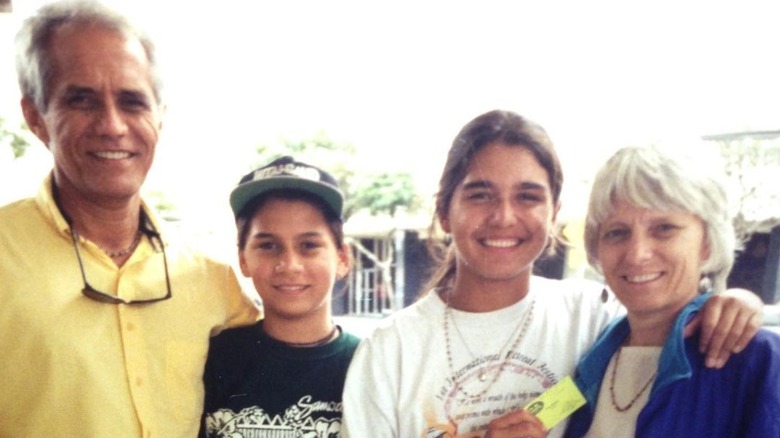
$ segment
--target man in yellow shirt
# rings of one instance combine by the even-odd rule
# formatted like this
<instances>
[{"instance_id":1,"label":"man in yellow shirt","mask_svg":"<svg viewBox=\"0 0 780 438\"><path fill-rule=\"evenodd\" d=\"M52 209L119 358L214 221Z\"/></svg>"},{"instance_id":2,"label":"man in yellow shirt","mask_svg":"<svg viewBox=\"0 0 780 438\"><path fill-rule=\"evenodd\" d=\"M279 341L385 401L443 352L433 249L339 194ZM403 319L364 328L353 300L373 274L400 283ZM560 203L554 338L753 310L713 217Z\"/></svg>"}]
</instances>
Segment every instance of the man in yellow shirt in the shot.
<instances>
[{"instance_id":1,"label":"man in yellow shirt","mask_svg":"<svg viewBox=\"0 0 780 438\"><path fill-rule=\"evenodd\" d=\"M24 22L18 36L17 68L22 95L21 105L28 126L53 154L54 167L36 196L0 208L0 394L0 437L191 437L197 434L203 399L202 374L210 336L225 327L253 322L258 318L257 304L243 294L231 268L171 241L138 193L153 161L162 121L161 83L152 42L122 16L93 1L67 1L46 6Z\"/></svg>"}]
</instances>

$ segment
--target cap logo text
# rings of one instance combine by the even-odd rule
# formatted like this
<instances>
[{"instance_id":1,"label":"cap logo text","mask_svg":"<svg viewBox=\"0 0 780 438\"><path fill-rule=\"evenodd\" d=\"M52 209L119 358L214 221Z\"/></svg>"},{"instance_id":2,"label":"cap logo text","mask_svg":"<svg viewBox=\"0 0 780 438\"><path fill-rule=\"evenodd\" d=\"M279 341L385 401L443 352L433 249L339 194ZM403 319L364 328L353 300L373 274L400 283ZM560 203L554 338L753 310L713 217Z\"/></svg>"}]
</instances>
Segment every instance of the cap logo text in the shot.
<instances>
[{"instance_id":1,"label":"cap logo text","mask_svg":"<svg viewBox=\"0 0 780 438\"><path fill-rule=\"evenodd\" d=\"M320 172L316 169L309 167L299 166L293 163L289 163L262 169L256 170L253 176L253 180L257 180L281 176L293 176L309 180L320 181Z\"/></svg>"}]
</instances>

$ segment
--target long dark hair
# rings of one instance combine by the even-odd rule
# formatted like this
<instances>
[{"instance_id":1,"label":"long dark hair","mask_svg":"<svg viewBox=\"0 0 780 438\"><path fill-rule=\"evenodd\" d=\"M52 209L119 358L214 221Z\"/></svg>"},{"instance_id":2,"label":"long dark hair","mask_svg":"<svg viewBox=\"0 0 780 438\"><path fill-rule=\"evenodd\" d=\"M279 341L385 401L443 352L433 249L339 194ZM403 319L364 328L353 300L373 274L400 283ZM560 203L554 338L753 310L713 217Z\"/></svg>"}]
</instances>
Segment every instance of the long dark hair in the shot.
<instances>
[{"instance_id":1,"label":"long dark hair","mask_svg":"<svg viewBox=\"0 0 780 438\"><path fill-rule=\"evenodd\" d=\"M440 180L435 202L435 212L430 228L429 250L436 261L437 265L427 283L426 287L421 290L423 294L434 288L451 286L455 276L456 264L454 247L451 242L441 242L434 238L437 234L437 227L440 217L447 214L455 191L465 177L472 158L485 146L498 142L511 146L524 147L533 154L539 163L547 172L553 200L553 206L558 205L563 182L563 176L560 162L551 140L546 132L540 125L513 112L501 110L493 110L477 117L465 125L455 138L449 151ZM556 235L552 235L548 241L547 252L554 251L557 240Z\"/></svg>"}]
</instances>

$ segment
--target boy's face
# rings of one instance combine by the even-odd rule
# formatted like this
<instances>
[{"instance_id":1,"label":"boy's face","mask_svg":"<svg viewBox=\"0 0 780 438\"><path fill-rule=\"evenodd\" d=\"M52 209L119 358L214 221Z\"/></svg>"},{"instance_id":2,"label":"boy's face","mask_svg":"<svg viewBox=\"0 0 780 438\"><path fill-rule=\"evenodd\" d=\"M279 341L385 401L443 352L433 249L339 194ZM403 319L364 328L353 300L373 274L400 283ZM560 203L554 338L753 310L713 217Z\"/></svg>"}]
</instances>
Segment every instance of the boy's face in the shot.
<instances>
[{"instance_id":1,"label":"boy's face","mask_svg":"<svg viewBox=\"0 0 780 438\"><path fill-rule=\"evenodd\" d=\"M270 199L255 213L250 222L247 242L239 252L240 267L244 276L252 278L255 287L263 302L265 318L294 319L310 319L315 322L321 318L330 318L330 299L333 286L337 278L344 276L349 270L349 255L347 247L337 247L331 230L322 212L307 202L298 200Z\"/></svg>"}]
</instances>

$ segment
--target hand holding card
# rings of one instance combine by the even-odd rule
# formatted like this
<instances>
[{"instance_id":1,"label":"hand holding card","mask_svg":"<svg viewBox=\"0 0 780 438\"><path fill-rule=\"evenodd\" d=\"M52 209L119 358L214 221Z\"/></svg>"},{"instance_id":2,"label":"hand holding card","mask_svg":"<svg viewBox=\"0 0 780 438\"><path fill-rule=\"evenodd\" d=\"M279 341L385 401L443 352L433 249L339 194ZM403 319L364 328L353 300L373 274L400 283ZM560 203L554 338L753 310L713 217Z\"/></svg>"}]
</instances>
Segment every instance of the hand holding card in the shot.
<instances>
[{"instance_id":1,"label":"hand holding card","mask_svg":"<svg viewBox=\"0 0 780 438\"><path fill-rule=\"evenodd\" d=\"M587 402L570 376L566 376L538 397L530 402L525 406L525 410L537 416L548 430L570 415Z\"/></svg>"}]
</instances>

